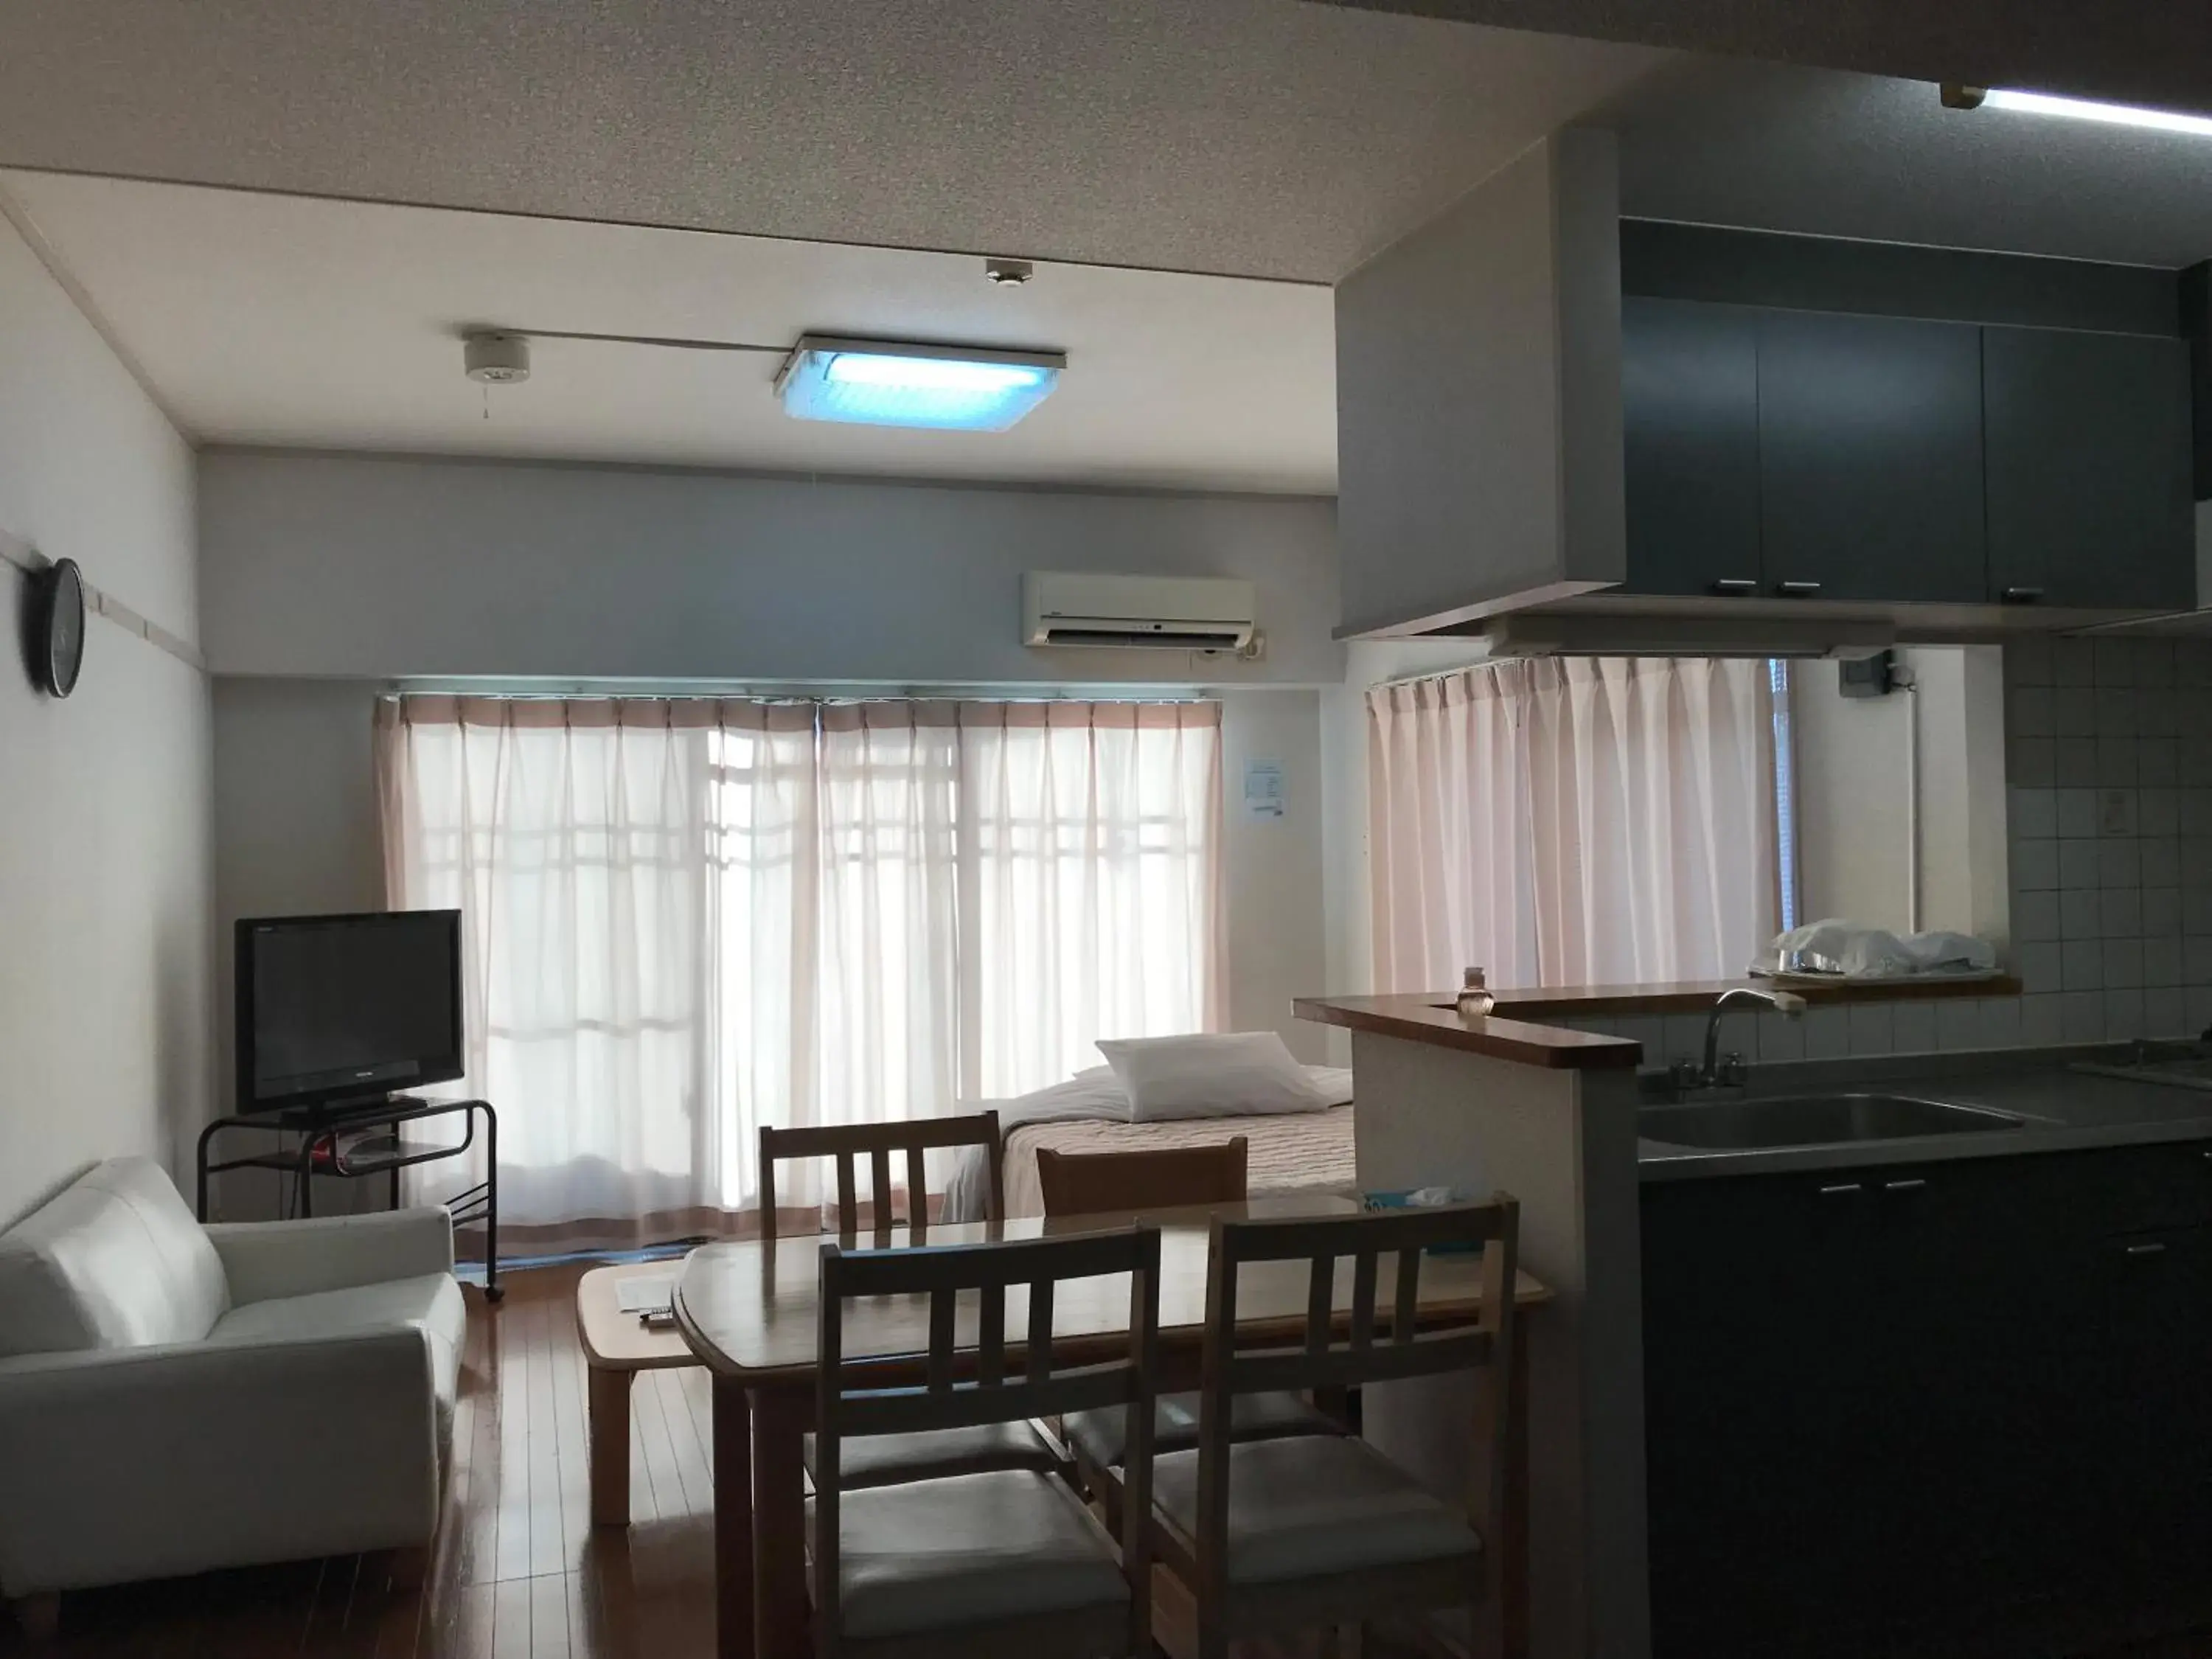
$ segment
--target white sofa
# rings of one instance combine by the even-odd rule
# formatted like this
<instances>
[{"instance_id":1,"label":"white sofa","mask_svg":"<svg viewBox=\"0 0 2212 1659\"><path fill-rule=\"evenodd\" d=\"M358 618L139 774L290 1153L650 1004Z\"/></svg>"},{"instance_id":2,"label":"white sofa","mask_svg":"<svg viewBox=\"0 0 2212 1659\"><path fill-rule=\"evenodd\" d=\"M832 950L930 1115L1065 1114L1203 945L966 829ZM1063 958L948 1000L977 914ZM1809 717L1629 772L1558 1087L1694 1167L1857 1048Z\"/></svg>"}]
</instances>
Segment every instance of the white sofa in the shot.
<instances>
[{"instance_id":1,"label":"white sofa","mask_svg":"<svg viewBox=\"0 0 2212 1659\"><path fill-rule=\"evenodd\" d=\"M159 1165L129 1158L102 1164L0 1237L0 1594L11 1598L222 1567L427 1544L435 1531L465 1323L447 1216L438 1208L261 1224L200 1226Z\"/></svg>"}]
</instances>

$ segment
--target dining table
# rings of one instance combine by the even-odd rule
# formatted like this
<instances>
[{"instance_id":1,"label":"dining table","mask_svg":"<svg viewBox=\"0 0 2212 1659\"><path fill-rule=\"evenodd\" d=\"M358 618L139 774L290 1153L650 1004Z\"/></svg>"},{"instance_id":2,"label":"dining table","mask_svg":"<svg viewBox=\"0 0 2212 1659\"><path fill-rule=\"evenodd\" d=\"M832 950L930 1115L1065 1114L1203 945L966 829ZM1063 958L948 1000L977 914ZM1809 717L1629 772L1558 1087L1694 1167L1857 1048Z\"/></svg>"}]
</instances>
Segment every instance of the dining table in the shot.
<instances>
[{"instance_id":1,"label":"dining table","mask_svg":"<svg viewBox=\"0 0 2212 1659\"><path fill-rule=\"evenodd\" d=\"M1162 1393L1199 1386L1212 1220L1357 1214L1357 1200L1328 1194L1281 1194L1232 1204L1106 1215L957 1224L709 1243L686 1257L673 1298L678 1328L711 1376L716 1651L721 1659L805 1659L811 1652L803 1439L812 1429L820 1373L819 1279L821 1246L894 1249L1027 1238L1142 1224L1161 1228L1158 1386ZM842 1314L846 1358L865 1359L882 1387L922 1382L929 1336L929 1299L921 1296L856 1299ZM1515 1342L1507 1500L1500 1540L1506 1651L1517 1656L1527 1649L1527 1342ZM1054 1360L1062 1364L1112 1357L1127 1347L1129 1295L1125 1276L1104 1276L1058 1285L1053 1315ZM1309 1307L1310 1265L1299 1261L1247 1264L1240 1273L1237 1331L1240 1345L1257 1348L1303 1340ZM1419 1273L1417 1322L1423 1329L1471 1322L1481 1307L1480 1253L1429 1255ZM1025 1318L1018 1286L1008 1291L1005 1325L1008 1362L1018 1364ZM1339 1260L1334 1313L1348 1332L1352 1305L1352 1261ZM1531 1310L1551 1298L1545 1285L1523 1272L1516 1284L1516 1308ZM975 1310L964 1297L956 1330L963 1346L974 1341Z\"/></svg>"}]
</instances>

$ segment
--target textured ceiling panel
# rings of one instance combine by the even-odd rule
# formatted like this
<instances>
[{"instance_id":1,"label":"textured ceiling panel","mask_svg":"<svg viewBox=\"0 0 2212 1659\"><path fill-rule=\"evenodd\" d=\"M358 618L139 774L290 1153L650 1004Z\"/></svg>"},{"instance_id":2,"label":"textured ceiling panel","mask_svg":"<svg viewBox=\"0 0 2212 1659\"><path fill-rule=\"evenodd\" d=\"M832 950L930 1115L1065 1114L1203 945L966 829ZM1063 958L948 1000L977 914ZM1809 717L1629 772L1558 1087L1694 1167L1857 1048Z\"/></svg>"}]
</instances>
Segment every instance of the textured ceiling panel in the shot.
<instances>
[{"instance_id":1,"label":"textured ceiling panel","mask_svg":"<svg viewBox=\"0 0 2212 1659\"><path fill-rule=\"evenodd\" d=\"M992 286L978 257L853 247L316 199L63 175L0 174L5 190L194 436L204 441L1021 482L1323 493L1334 490L1335 447L1332 295L1313 285L1045 264L1024 287ZM536 341L529 383L486 391L463 377L459 332L472 325L786 345L806 331L1063 349L1070 358L1063 385L1036 411L1005 434L918 431L798 421L784 416L770 386L781 356L550 338Z\"/></svg>"},{"instance_id":2,"label":"textured ceiling panel","mask_svg":"<svg viewBox=\"0 0 2212 1659\"><path fill-rule=\"evenodd\" d=\"M1943 109L1933 85L1827 71L1684 59L1626 94L1601 118L1621 133L1623 209L1632 216L1894 241L1997 250L2177 268L2212 256L2212 140L1988 109L1966 112Z\"/></svg>"},{"instance_id":3,"label":"textured ceiling panel","mask_svg":"<svg viewBox=\"0 0 2212 1659\"><path fill-rule=\"evenodd\" d=\"M794 0L738 5L684 0L9 0L0 58L0 164L382 200L908 247L978 251L1225 274L1331 282L1522 148L1663 59L1646 49L1355 12L1292 0Z\"/></svg>"},{"instance_id":4,"label":"textured ceiling panel","mask_svg":"<svg viewBox=\"0 0 2212 1659\"><path fill-rule=\"evenodd\" d=\"M1321 0L1353 9L1510 28L1545 29L1596 39L1917 79L2038 88L2212 110L2212 8L2200 0Z\"/></svg>"}]
</instances>

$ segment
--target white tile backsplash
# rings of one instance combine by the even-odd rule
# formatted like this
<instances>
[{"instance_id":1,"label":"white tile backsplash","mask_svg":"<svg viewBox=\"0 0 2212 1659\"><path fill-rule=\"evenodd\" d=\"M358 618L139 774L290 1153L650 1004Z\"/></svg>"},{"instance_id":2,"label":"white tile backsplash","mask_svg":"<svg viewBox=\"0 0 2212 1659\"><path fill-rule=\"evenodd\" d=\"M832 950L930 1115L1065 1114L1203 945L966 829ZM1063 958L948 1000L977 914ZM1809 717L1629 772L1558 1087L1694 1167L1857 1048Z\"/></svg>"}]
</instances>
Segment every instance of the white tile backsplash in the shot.
<instances>
[{"instance_id":1,"label":"white tile backsplash","mask_svg":"<svg viewBox=\"0 0 2212 1659\"><path fill-rule=\"evenodd\" d=\"M1848 1008L1847 1038L1850 1053L1855 1055L1882 1055L1895 1051L1893 1006L1885 1002L1852 1005Z\"/></svg>"},{"instance_id":2,"label":"white tile backsplash","mask_svg":"<svg viewBox=\"0 0 2212 1659\"><path fill-rule=\"evenodd\" d=\"M1936 1013L1937 1048L1945 1052L1975 1049L1984 1046L1979 1000L1956 997L1935 1003Z\"/></svg>"},{"instance_id":3,"label":"white tile backsplash","mask_svg":"<svg viewBox=\"0 0 2212 1659\"><path fill-rule=\"evenodd\" d=\"M1809 1008L1802 1017L1804 1057L1808 1060L1844 1058L1850 1052L1848 1007L1831 1006Z\"/></svg>"},{"instance_id":4,"label":"white tile backsplash","mask_svg":"<svg viewBox=\"0 0 2212 1659\"><path fill-rule=\"evenodd\" d=\"M2016 641L2005 646L2011 968L2023 982L2023 998L2008 1008L1993 1000L1977 1012L1978 1038L1990 1042L2079 1042L2195 1030L2212 1024L2212 641L2110 639ZM1964 1028L1938 1012L1938 1036L1948 1048Z\"/></svg>"},{"instance_id":5,"label":"white tile backsplash","mask_svg":"<svg viewBox=\"0 0 2212 1659\"><path fill-rule=\"evenodd\" d=\"M1763 1064L1798 1060L1805 1058L1804 1028L1802 1018L1795 1018L1772 1012L1760 1013L1757 1022L1757 1056Z\"/></svg>"},{"instance_id":6,"label":"white tile backsplash","mask_svg":"<svg viewBox=\"0 0 2212 1659\"><path fill-rule=\"evenodd\" d=\"M1938 1051L1935 1005L1925 1001L1901 1001L1891 1006L1894 1053L1928 1053Z\"/></svg>"}]
</instances>

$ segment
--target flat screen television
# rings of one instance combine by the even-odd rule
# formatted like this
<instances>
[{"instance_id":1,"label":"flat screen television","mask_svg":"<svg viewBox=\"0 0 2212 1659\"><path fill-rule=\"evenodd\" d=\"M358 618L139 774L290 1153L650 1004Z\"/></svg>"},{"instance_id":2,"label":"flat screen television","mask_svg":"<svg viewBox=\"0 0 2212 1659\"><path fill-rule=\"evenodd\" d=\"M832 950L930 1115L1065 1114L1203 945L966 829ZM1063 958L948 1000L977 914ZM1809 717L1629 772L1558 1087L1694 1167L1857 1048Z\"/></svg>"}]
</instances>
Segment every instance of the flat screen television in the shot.
<instances>
[{"instance_id":1,"label":"flat screen television","mask_svg":"<svg viewBox=\"0 0 2212 1659\"><path fill-rule=\"evenodd\" d=\"M377 1099L405 1088L459 1078L464 1073L460 913L456 909L240 920L236 923L234 965L238 1111L247 1113Z\"/></svg>"}]
</instances>

